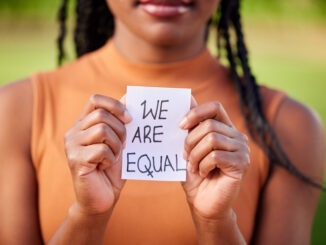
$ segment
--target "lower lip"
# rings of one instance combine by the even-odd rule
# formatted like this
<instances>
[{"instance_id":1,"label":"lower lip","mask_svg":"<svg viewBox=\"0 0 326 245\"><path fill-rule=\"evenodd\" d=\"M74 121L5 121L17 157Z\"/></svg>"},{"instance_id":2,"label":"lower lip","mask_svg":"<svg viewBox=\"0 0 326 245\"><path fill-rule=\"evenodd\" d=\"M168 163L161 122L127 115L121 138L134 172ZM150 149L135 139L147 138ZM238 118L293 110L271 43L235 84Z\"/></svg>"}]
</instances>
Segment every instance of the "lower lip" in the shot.
<instances>
[{"instance_id":1,"label":"lower lip","mask_svg":"<svg viewBox=\"0 0 326 245\"><path fill-rule=\"evenodd\" d=\"M146 4L142 4L140 5L144 10L144 11L151 15L156 17L167 18L177 17L182 15L190 11L190 6L180 5L182 6L172 6L166 5Z\"/></svg>"}]
</instances>

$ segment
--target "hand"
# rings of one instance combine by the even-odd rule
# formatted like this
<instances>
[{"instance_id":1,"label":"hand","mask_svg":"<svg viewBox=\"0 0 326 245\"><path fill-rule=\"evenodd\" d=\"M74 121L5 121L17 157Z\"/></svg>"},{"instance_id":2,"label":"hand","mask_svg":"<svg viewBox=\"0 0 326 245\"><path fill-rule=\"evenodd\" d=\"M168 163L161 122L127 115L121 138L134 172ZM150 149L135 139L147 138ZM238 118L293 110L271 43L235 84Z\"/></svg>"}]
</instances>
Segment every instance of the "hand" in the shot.
<instances>
[{"instance_id":1,"label":"hand","mask_svg":"<svg viewBox=\"0 0 326 245\"><path fill-rule=\"evenodd\" d=\"M193 103L192 108L180 124L181 128L190 130L185 142L185 157L187 160L187 180L183 185L190 207L195 219L208 220L219 220L230 216L232 212L232 206L235 199L240 188L241 181L249 165L249 153L248 140L247 136L236 130L221 104L217 102L212 102L197 106Z\"/></svg>"},{"instance_id":2,"label":"hand","mask_svg":"<svg viewBox=\"0 0 326 245\"><path fill-rule=\"evenodd\" d=\"M75 205L83 214L90 215L104 214L111 211L118 198L124 182L121 178L121 154L125 140L126 135L125 124L131 121L131 117L122 103L114 99L100 95L93 95L89 100L82 114L79 119L71 129L65 134L65 148L68 161L72 176L76 197L76 201Z\"/></svg>"}]
</instances>

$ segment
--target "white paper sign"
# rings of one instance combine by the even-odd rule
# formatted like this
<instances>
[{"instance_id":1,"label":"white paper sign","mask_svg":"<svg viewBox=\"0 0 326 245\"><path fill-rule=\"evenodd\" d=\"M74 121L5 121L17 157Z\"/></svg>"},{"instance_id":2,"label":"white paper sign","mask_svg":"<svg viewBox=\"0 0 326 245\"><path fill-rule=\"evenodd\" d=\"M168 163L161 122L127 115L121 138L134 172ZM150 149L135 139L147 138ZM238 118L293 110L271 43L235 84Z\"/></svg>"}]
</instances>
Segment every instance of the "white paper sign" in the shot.
<instances>
[{"instance_id":1,"label":"white paper sign","mask_svg":"<svg viewBox=\"0 0 326 245\"><path fill-rule=\"evenodd\" d=\"M178 126L183 117L190 109L191 93L190 89L167 88L147 87L127 86L126 105L127 109L133 118L132 122L126 125L127 134L125 150L123 152L122 179L166 181L185 181L186 177L186 162L183 158L184 141L187 134L187 130L181 130Z\"/></svg>"}]
</instances>

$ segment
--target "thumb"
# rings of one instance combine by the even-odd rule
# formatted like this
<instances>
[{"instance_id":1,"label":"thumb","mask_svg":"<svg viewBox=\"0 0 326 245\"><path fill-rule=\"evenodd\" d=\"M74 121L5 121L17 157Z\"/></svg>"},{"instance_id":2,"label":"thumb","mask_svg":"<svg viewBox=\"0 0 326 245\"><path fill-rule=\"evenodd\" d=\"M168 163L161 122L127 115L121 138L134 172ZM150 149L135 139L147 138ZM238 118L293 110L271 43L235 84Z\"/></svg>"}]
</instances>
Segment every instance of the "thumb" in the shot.
<instances>
[{"instance_id":1,"label":"thumb","mask_svg":"<svg viewBox=\"0 0 326 245\"><path fill-rule=\"evenodd\" d=\"M120 102L124 105L126 106L126 94L124 95L120 98Z\"/></svg>"},{"instance_id":2,"label":"thumb","mask_svg":"<svg viewBox=\"0 0 326 245\"><path fill-rule=\"evenodd\" d=\"M197 106L198 104L194 97L192 95L191 97L191 104L190 109L191 109Z\"/></svg>"}]
</instances>

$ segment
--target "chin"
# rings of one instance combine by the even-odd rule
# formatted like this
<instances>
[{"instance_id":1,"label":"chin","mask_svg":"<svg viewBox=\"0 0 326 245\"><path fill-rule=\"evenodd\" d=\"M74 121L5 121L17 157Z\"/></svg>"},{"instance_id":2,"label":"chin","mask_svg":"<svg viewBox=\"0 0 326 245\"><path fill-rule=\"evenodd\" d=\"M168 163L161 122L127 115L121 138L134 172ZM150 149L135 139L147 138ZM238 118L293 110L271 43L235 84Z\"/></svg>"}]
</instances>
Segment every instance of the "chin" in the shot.
<instances>
[{"instance_id":1,"label":"chin","mask_svg":"<svg viewBox=\"0 0 326 245\"><path fill-rule=\"evenodd\" d=\"M156 36L152 36L148 37L147 41L152 44L158 46L166 46L166 47L170 46L174 46L179 45L183 43L181 39L180 41L180 37L177 37L169 35L154 35Z\"/></svg>"},{"instance_id":2,"label":"chin","mask_svg":"<svg viewBox=\"0 0 326 245\"><path fill-rule=\"evenodd\" d=\"M144 29L143 38L147 41L155 45L166 46L172 46L181 44L185 42L190 39L192 35L196 35L193 33L187 33L180 31L184 28L167 24L162 24L160 25L155 25L150 27L145 30Z\"/></svg>"}]
</instances>

